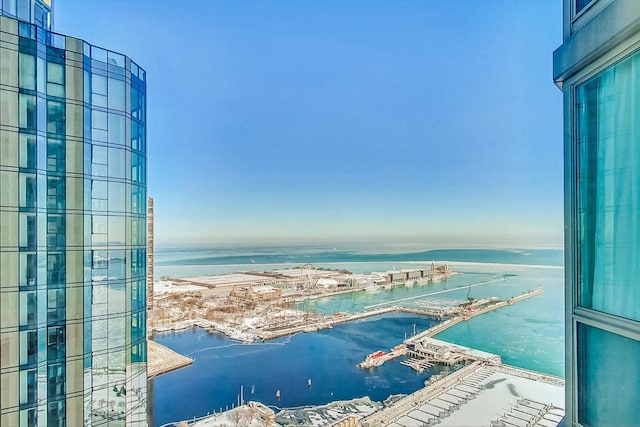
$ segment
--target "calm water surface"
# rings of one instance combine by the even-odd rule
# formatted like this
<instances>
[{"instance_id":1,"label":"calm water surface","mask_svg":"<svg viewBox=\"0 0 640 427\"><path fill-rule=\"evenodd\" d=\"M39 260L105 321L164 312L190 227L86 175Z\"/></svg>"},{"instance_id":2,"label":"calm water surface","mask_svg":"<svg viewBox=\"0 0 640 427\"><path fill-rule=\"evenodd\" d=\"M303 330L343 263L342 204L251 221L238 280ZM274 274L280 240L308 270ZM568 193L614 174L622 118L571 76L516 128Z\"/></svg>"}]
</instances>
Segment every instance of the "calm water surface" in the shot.
<instances>
[{"instance_id":1,"label":"calm water surface","mask_svg":"<svg viewBox=\"0 0 640 427\"><path fill-rule=\"evenodd\" d=\"M562 251L554 250L523 251L463 250L403 252L402 248L384 253L384 247L373 250L346 250L312 246L308 247L249 247L160 250L156 270L159 276L183 277L254 269L265 270L290 267L310 262L318 266L347 269L357 274L396 268L428 268L432 259L450 261L451 268L461 274L434 284L395 288L374 294L361 293L309 301L298 308L324 313L339 311L355 312L387 304L420 307L453 305L472 297L477 299L494 296L509 298L543 285L543 294L459 324L438 335L437 338L501 355L505 363L561 376L564 372L563 338L563 284ZM193 329L185 332L155 335L155 341L196 359L192 366L153 379L153 426L200 416L236 403L242 385L246 400L259 400L266 404L281 407L312 405L367 395L380 402L392 394L409 393L421 387L432 372L419 374L395 360L371 371L360 370L355 366L368 354L379 349L388 350L413 332L414 322L418 331L428 328L433 321L420 316L393 314L337 326L331 329L250 345L235 343L220 335ZM274 398L277 389L281 390L281 400ZM312 388L307 387L308 378L312 378Z\"/></svg>"},{"instance_id":2,"label":"calm water surface","mask_svg":"<svg viewBox=\"0 0 640 427\"><path fill-rule=\"evenodd\" d=\"M395 360L370 370L362 370L355 366L368 354L377 350L387 350L401 342L406 334L411 334L415 323L417 330L427 329L434 321L423 317L403 314L390 314L350 323L308 334L303 333L265 343L238 344L218 334L211 334L197 328L184 332L155 335L154 340L196 360L191 366L153 379L153 425L159 426L165 423L199 416L237 404L240 387L243 386L245 400L255 400L278 407L292 407L321 404L333 401L365 396L381 402L391 394L410 393L422 387L426 379L439 369L419 374ZM276 390L282 391L280 401L275 396ZM307 379L312 379L312 387L307 386Z\"/></svg>"}]
</instances>

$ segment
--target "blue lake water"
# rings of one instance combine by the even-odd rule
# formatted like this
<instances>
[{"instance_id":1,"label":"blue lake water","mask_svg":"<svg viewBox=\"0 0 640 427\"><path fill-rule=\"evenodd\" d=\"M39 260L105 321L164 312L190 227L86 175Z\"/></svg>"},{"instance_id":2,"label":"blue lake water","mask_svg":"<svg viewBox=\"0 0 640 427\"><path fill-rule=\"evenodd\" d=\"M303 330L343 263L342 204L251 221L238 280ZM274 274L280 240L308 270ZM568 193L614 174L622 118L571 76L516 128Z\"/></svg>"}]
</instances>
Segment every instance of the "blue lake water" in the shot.
<instances>
[{"instance_id":1,"label":"blue lake water","mask_svg":"<svg viewBox=\"0 0 640 427\"><path fill-rule=\"evenodd\" d=\"M486 250L408 251L404 248L337 249L316 246L274 247L242 247L228 248L182 249L161 249L157 251L156 274L183 277L254 269L266 270L310 263L321 267L344 268L356 273L383 271L394 268L428 267L432 259L449 261L452 269L460 274L434 284L395 288L374 294L360 293L309 301L299 308L324 313L336 311L356 312L368 307L386 303L420 308L426 304L447 305L459 303L469 296L477 299L492 296L508 298L543 285L543 294L459 324L438 335L437 338L501 355L505 363L561 376L564 372L563 275L561 250ZM237 344L221 336L195 329L184 332L157 335L154 340L196 360L192 366L153 379L153 425L201 416L237 402L240 386L244 386L245 400L257 400L280 407L320 404L367 395L380 402L392 394L409 393L421 387L430 373L417 374L395 360L371 371L364 371L354 366L368 354L378 349L387 350L412 333L414 322L417 330L427 329L433 320L418 316L395 314L337 326L331 329L250 345ZM275 392L281 389L281 399L276 401ZM307 387L307 378L312 378L312 388Z\"/></svg>"},{"instance_id":2,"label":"blue lake water","mask_svg":"<svg viewBox=\"0 0 640 427\"><path fill-rule=\"evenodd\" d=\"M269 405L281 407L293 407L327 403L332 401L367 396L381 402L391 394L410 393L422 387L426 379L438 369L419 374L395 360L370 370L363 370L356 367L369 353L378 350L388 350L401 342L406 334L411 335L414 323L419 330L427 329L434 321L423 317L403 314L393 314L340 325L313 333L303 333L265 343L238 344L218 334L211 334L196 328L181 333L157 334L154 340L196 360L192 366L153 379L153 426L199 416L237 404L240 387L244 387L244 400L257 400ZM281 399L275 399L276 390L281 390ZM312 387L307 386L307 379L312 379Z\"/></svg>"}]
</instances>

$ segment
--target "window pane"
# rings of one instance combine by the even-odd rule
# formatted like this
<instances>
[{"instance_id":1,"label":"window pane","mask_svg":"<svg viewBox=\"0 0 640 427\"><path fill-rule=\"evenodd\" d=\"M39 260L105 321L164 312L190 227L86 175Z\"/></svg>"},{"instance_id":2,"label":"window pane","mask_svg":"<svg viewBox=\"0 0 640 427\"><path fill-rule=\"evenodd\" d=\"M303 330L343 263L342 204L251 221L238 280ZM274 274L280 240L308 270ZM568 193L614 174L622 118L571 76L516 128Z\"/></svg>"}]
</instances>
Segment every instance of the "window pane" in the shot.
<instances>
[{"instance_id":1,"label":"window pane","mask_svg":"<svg viewBox=\"0 0 640 427\"><path fill-rule=\"evenodd\" d=\"M25 134L20 134L19 139L19 161L20 167L25 168L36 168L36 139L35 135Z\"/></svg>"},{"instance_id":2,"label":"window pane","mask_svg":"<svg viewBox=\"0 0 640 427\"><path fill-rule=\"evenodd\" d=\"M587 6L592 0L576 0L576 13L580 12L583 8Z\"/></svg>"},{"instance_id":3,"label":"window pane","mask_svg":"<svg viewBox=\"0 0 640 427\"><path fill-rule=\"evenodd\" d=\"M640 360L637 356L640 352L640 342L607 332L597 328L578 323L577 333L578 393L578 421L585 427L613 426L617 427L636 426L640 416L640 407L637 403L637 397L640 393Z\"/></svg>"},{"instance_id":4,"label":"window pane","mask_svg":"<svg viewBox=\"0 0 640 427\"><path fill-rule=\"evenodd\" d=\"M4 11L14 16L16 15L16 0L3 0L3 2L2 6Z\"/></svg>"},{"instance_id":5,"label":"window pane","mask_svg":"<svg viewBox=\"0 0 640 427\"><path fill-rule=\"evenodd\" d=\"M108 108L112 109L125 110L125 85L124 81L116 80L118 79L108 78Z\"/></svg>"},{"instance_id":6,"label":"window pane","mask_svg":"<svg viewBox=\"0 0 640 427\"><path fill-rule=\"evenodd\" d=\"M31 2L27 0L18 0L18 6L17 10L18 14L18 18L25 21L30 22L31 15L30 11L31 7Z\"/></svg>"},{"instance_id":7,"label":"window pane","mask_svg":"<svg viewBox=\"0 0 640 427\"><path fill-rule=\"evenodd\" d=\"M54 133L61 135L65 135L65 112L64 103L60 102L52 101L47 101L47 132Z\"/></svg>"},{"instance_id":8,"label":"window pane","mask_svg":"<svg viewBox=\"0 0 640 427\"><path fill-rule=\"evenodd\" d=\"M640 128L634 124L640 122L640 88L637 84L640 79L640 53L611 67L592 79L577 87L578 199L578 242L580 255L578 269L579 284L578 293L578 305L635 320L640 320L640 262L640 199L638 195L640 180Z\"/></svg>"},{"instance_id":9,"label":"window pane","mask_svg":"<svg viewBox=\"0 0 640 427\"><path fill-rule=\"evenodd\" d=\"M36 75L35 71L36 63L34 56L20 52L19 57L19 84L20 88L31 90L36 90Z\"/></svg>"},{"instance_id":10,"label":"window pane","mask_svg":"<svg viewBox=\"0 0 640 427\"><path fill-rule=\"evenodd\" d=\"M107 107L107 78L101 75L93 74L91 87L92 91L92 97L91 101L94 105L103 107Z\"/></svg>"},{"instance_id":11,"label":"window pane","mask_svg":"<svg viewBox=\"0 0 640 427\"><path fill-rule=\"evenodd\" d=\"M108 114L108 127L109 135L108 137L109 143L121 145L125 144L125 117L115 114Z\"/></svg>"},{"instance_id":12,"label":"window pane","mask_svg":"<svg viewBox=\"0 0 640 427\"><path fill-rule=\"evenodd\" d=\"M20 94L19 99L19 126L22 128L35 130L36 126L36 101L35 96L32 95Z\"/></svg>"},{"instance_id":13,"label":"window pane","mask_svg":"<svg viewBox=\"0 0 640 427\"><path fill-rule=\"evenodd\" d=\"M47 80L48 84L47 89L47 94L60 97L64 97L64 68L62 64L50 62L47 65Z\"/></svg>"}]
</instances>

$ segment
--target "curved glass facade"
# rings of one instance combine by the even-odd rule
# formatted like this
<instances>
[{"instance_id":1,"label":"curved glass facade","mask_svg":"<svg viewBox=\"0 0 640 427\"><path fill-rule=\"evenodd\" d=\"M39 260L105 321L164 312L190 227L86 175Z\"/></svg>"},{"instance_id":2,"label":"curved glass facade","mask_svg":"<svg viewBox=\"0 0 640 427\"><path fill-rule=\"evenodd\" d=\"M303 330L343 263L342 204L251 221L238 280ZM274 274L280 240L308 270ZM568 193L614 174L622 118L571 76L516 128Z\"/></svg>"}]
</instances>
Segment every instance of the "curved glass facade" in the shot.
<instances>
[{"instance_id":1,"label":"curved glass facade","mask_svg":"<svg viewBox=\"0 0 640 427\"><path fill-rule=\"evenodd\" d=\"M43 29L48 30L52 30L52 0L0 0L0 15L2 15L32 23Z\"/></svg>"},{"instance_id":2,"label":"curved glass facade","mask_svg":"<svg viewBox=\"0 0 640 427\"><path fill-rule=\"evenodd\" d=\"M51 5L45 0L19 1L3 0L0 21L0 342L0 426L146 425L146 73L126 56L93 46L79 39L49 32L35 17L36 6ZM30 3L30 23L19 21L18 6Z\"/></svg>"}]
</instances>

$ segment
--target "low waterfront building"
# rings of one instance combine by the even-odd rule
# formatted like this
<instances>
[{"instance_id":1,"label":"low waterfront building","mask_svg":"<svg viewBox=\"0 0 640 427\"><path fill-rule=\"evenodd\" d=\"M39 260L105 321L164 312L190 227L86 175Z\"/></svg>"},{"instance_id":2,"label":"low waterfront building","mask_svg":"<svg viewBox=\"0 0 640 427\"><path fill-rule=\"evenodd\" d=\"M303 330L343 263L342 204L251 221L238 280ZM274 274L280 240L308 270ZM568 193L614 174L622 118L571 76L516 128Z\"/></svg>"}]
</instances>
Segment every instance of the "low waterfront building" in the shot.
<instances>
[{"instance_id":1,"label":"low waterfront building","mask_svg":"<svg viewBox=\"0 0 640 427\"><path fill-rule=\"evenodd\" d=\"M267 285L260 285L256 286L249 286L237 287L232 290L230 294L230 297L250 302L267 301L280 298L282 295L282 289Z\"/></svg>"}]
</instances>

